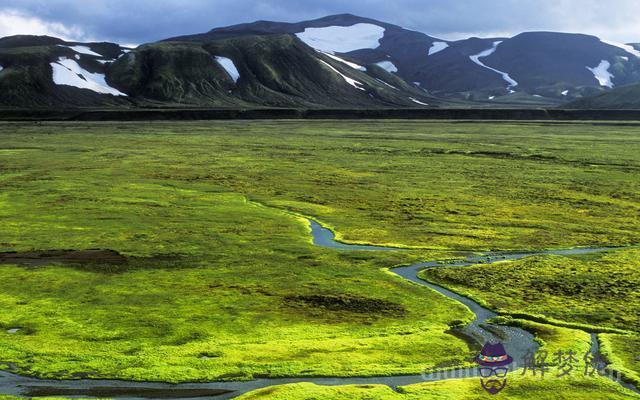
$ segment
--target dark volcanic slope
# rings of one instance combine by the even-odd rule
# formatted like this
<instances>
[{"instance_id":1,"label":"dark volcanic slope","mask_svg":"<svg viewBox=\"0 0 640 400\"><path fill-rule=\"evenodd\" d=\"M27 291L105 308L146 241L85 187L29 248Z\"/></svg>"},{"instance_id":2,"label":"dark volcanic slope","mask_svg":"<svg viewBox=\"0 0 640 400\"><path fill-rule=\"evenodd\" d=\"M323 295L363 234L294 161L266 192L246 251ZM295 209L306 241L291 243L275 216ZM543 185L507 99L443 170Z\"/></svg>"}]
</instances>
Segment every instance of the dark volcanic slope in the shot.
<instances>
[{"instance_id":1,"label":"dark volcanic slope","mask_svg":"<svg viewBox=\"0 0 640 400\"><path fill-rule=\"evenodd\" d=\"M19 107L99 106L128 104L126 97L99 93L95 91L66 85L59 85L54 82L54 66L63 71L63 64L77 66L90 74L104 75L107 66L106 61L112 61L115 57L124 54L125 49L114 43L89 43L83 44L63 41L56 38L44 36L12 36L0 39L0 105Z\"/></svg>"},{"instance_id":2,"label":"dark volcanic slope","mask_svg":"<svg viewBox=\"0 0 640 400\"><path fill-rule=\"evenodd\" d=\"M429 38L427 35L417 32L409 31L392 24L387 23L368 18L361 17L350 14L338 14L312 20L295 23L291 23L267 21L259 21L225 27L215 28L206 33L200 34L180 36L168 39L165 41L191 41L204 42L232 37L256 35L275 34L287 33L292 34L303 32L307 28L319 28L331 26L350 26L360 23L365 23L380 26L391 31L404 31L414 33Z\"/></svg>"},{"instance_id":3,"label":"dark volcanic slope","mask_svg":"<svg viewBox=\"0 0 640 400\"><path fill-rule=\"evenodd\" d=\"M449 47L422 59L416 64L414 73L409 79L420 82L423 87L436 92L450 93L471 91L480 89L501 88L506 92L506 84L499 74L481 67L472 61L470 57L491 48L496 39L487 39L471 38L471 39L449 43Z\"/></svg>"},{"instance_id":4,"label":"dark volcanic slope","mask_svg":"<svg viewBox=\"0 0 640 400\"><path fill-rule=\"evenodd\" d=\"M0 39L0 106L19 107L136 106L192 106L245 108L256 107L337 108L438 107L442 106L531 107L571 104L599 104L588 100L576 103L580 99L607 93L616 88L640 82L640 46L618 44L587 35L547 32L526 32L511 38L473 38L456 41L446 41L380 21L347 14L341 14L314 20L292 23L262 21L214 29L205 33L178 37L143 45L131 51L113 43L74 43L47 36L14 36ZM611 97L597 97L607 104L633 104L633 90L625 87L611 92Z\"/></svg>"},{"instance_id":5,"label":"dark volcanic slope","mask_svg":"<svg viewBox=\"0 0 640 400\"><path fill-rule=\"evenodd\" d=\"M235 87L233 80L227 75L225 71L201 45L186 43L163 43L144 45L116 60L107 71L109 79L114 85L134 98L167 103L181 103L199 105L238 105L242 103L227 93Z\"/></svg>"},{"instance_id":6,"label":"dark volcanic slope","mask_svg":"<svg viewBox=\"0 0 640 400\"><path fill-rule=\"evenodd\" d=\"M244 35L206 41L177 41L163 42L142 46L117 60L108 71L108 78L118 87L135 97L164 102L173 102L206 105L252 105L290 107L410 107L420 106L410 98L426 103L438 103L426 93L374 67L367 73L314 50L292 35L284 34ZM220 63L220 56L230 60L240 76L236 83Z\"/></svg>"},{"instance_id":7,"label":"dark volcanic slope","mask_svg":"<svg viewBox=\"0 0 640 400\"><path fill-rule=\"evenodd\" d=\"M568 108L585 109L640 109L640 84L636 84L621 86L610 91L593 96L580 99L567 105Z\"/></svg>"},{"instance_id":8,"label":"dark volcanic slope","mask_svg":"<svg viewBox=\"0 0 640 400\"><path fill-rule=\"evenodd\" d=\"M131 51L111 43L68 43L55 38L27 36L11 37L0 40L0 105L18 107L40 107L157 105L168 106L191 105L225 107L254 107L258 106L295 107L347 107L351 108L372 107L422 107L440 103L425 92L373 65L368 68L352 65L313 50L293 35L285 34L243 35L208 41L177 41L148 44ZM239 79L227 70L229 62L238 70Z\"/></svg>"},{"instance_id":9,"label":"dark volcanic slope","mask_svg":"<svg viewBox=\"0 0 640 400\"><path fill-rule=\"evenodd\" d=\"M640 78L640 60L624 50L602 42L599 38L587 35L546 32L531 32L518 35L503 42L494 54L486 58L486 63L498 69L507 71L526 90L534 91L538 89L555 85L564 85L567 89L584 86L600 86L598 81L587 67L595 68L604 60L611 64L610 71L614 76L612 82L616 85L623 85Z\"/></svg>"},{"instance_id":10,"label":"dark volcanic slope","mask_svg":"<svg viewBox=\"0 0 640 400\"><path fill-rule=\"evenodd\" d=\"M172 40L203 42L247 35L300 34L311 28L346 27L362 24L368 24L384 28L384 33L375 48L350 49L346 52L335 51L339 55L354 60L363 65L383 62L392 63L393 73L407 82L419 84L423 88L441 96L486 101L490 98L502 97L506 103L511 99L528 99L540 96L551 101L566 101L607 90L610 85L598 79L592 70L600 70L612 75L610 84L617 86L640 81L640 58L624 49L604 42L594 36L548 32L534 32L524 33L511 38L472 38L455 42L445 41L391 24L347 14L342 14L298 23L284 23L264 21L213 29L207 33L180 37ZM520 92L521 96L510 96L514 92ZM473 56L478 56L474 62Z\"/></svg>"},{"instance_id":11,"label":"dark volcanic slope","mask_svg":"<svg viewBox=\"0 0 640 400\"><path fill-rule=\"evenodd\" d=\"M392 62L398 69L398 76L409 82L419 81L414 79L425 60L429 50L435 42L443 42L437 39L422 33L404 29L398 26L367 18L360 17L349 14L341 14L313 20L296 23L287 23L263 21L214 29L204 34L191 35L168 39L174 41L186 41L205 42L239 36L281 34L285 33L292 34L304 32L308 28L319 28L335 26L346 27L358 24L370 24L384 28L384 36L380 39L378 48L372 49L360 49L338 54L354 60L363 65L372 64L384 61Z\"/></svg>"}]
</instances>

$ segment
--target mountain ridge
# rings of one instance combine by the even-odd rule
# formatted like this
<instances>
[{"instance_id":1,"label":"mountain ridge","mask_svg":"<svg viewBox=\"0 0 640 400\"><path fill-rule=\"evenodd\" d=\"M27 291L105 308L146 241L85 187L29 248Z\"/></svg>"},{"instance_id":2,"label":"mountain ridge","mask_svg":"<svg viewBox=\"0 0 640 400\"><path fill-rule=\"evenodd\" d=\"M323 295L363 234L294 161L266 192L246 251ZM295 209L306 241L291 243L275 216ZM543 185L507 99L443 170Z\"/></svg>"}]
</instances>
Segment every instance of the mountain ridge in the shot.
<instances>
[{"instance_id":1,"label":"mountain ridge","mask_svg":"<svg viewBox=\"0 0 640 400\"><path fill-rule=\"evenodd\" d=\"M204 33L174 37L130 49L108 42L71 42L48 36L17 35L0 39L0 105L12 107L81 106L114 106L129 107L152 106L272 107L400 108L415 107L480 107L503 106L526 107L578 104L580 99L605 93L615 88L640 82L640 46L607 41L591 35L540 31L523 33L507 38L472 38L450 41L381 21L351 14L337 14L299 22L260 21L214 28Z\"/></svg>"}]
</instances>

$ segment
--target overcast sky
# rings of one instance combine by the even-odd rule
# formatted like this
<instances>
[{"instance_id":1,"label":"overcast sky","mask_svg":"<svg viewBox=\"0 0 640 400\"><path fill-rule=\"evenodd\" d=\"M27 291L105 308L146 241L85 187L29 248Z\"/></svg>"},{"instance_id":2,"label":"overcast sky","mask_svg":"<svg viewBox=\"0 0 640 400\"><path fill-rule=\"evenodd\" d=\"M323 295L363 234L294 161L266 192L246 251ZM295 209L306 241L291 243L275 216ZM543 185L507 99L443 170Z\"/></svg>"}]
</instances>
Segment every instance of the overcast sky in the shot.
<instances>
[{"instance_id":1,"label":"overcast sky","mask_svg":"<svg viewBox=\"0 0 640 400\"><path fill-rule=\"evenodd\" d=\"M472 36L507 36L530 30L547 30L595 34L603 38L626 42L640 42L640 0L376 0L171 0L0 0L0 37L15 34L48 34L74 40L106 40L130 44L143 43L183 34L205 32L212 28L257 20L298 21L341 13L351 13L384 21L446 39L455 39Z\"/></svg>"}]
</instances>

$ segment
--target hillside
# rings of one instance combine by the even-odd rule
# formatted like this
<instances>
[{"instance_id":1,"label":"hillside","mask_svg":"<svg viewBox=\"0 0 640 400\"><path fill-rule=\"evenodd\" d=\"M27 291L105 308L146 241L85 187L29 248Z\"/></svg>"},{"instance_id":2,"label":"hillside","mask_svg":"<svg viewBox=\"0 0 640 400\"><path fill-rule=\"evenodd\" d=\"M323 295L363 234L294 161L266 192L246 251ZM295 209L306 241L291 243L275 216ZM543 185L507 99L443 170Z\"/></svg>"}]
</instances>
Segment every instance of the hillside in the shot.
<instances>
[{"instance_id":1,"label":"hillside","mask_svg":"<svg viewBox=\"0 0 640 400\"><path fill-rule=\"evenodd\" d=\"M391 24L348 14L340 14L314 20L292 23L262 21L213 29L205 33L177 37L128 49L114 43L77 43L46 36L13 36L0 39L0 107L195 107L247 108L264 107L312 108L428 108L439 107L551 107L567 104L599 107L600 100L611 107L621 101L626 108L634 105L634 91L625 86L640 82L640 52L635 45L622 44L587 35L550 32L526 32L510 38L472 38L455 41L447 41Z\"/></svg>"},{"instance_id":2,"label":"hillside","mask_svg":"<svg viewBox=\"0 0 640 400\"><path fill-rule=\"evenodd\" d=\"M0 105L21 107L54 106L88 106L191 105L225 107L269 106L274 107L421 107L442 103L424 91L407 83L376 66L359 66L338 57L313 50L295 36L283 35L245 36L214 40L204 43L178 42L162 42L143 45L132 51L120 48L113 44L86 44L62 42L58 39L45 37L9 37L0 41L0 89Z\"/></svg>"},{"instance_id":3,"label":"hillside","mask_svg":"<svg viewBox=\"0 0 640 400\"><path fill-rule=\"evenodd\" d=\"M640 84L633 84L631 85L623 86L599 95L590 97L587 97L568 104L567 107L581 109L579 108L592 109L640 109Z\"/></svg>"},{"instance_id":4,"label":"hillside","mask_svg":"<svg viewBox=\"0 0 640 400\"><path fill-rule=\"evenodd\" d=\"M13 36L0 39L0 104L21 107L93 106L110 105L114 106L127 104L126 95L110 85L104 72L109 64L129 50L112 43L84 43L66 42L56 38L44 36Z\"/></svg>"},{"instance_id":5,"label":"hillside","mask_svg":"<svg viewBox=\"0 0 640 400\"><path fill-rule=\"evenodd\" d=\"M379 21L347 14L341 14L313 20L294 23L286 23L265 21L213 29L207 33L177 37L173 41L204 42L226 38L258 34L262 35L293 34L317 50L348 58L360 64L375 64L412 85L416 85L441 98L478 103L519 104L537 104L554 105L601 93L618 86L640 81L640 53L633 46L614 42L588 35L550 32L526 32L510 38L472 38L456 41L448 41Z\"/></svg>"}]
</instances>

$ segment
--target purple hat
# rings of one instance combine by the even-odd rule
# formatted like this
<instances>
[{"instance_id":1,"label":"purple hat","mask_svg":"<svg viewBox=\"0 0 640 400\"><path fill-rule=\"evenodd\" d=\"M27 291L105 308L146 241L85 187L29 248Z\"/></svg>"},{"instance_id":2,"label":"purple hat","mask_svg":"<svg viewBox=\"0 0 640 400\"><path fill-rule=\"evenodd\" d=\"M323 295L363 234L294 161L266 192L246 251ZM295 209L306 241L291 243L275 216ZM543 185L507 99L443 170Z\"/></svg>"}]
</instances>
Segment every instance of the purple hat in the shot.
<instances>
[{"instance_id":1,"label":"purple hat","mask_svg":"<svg viewBox=\"0 0 640 400\"><path fill-rule=\"evenodd\" d=\"M513 358L506 353L504 346L500 343L494 344L488 343L484 345L484 346L480 354L476 360L477 363L482 366L493 367L500 367L508 365L513 362Z\"/></svg>"}]
</instances>

